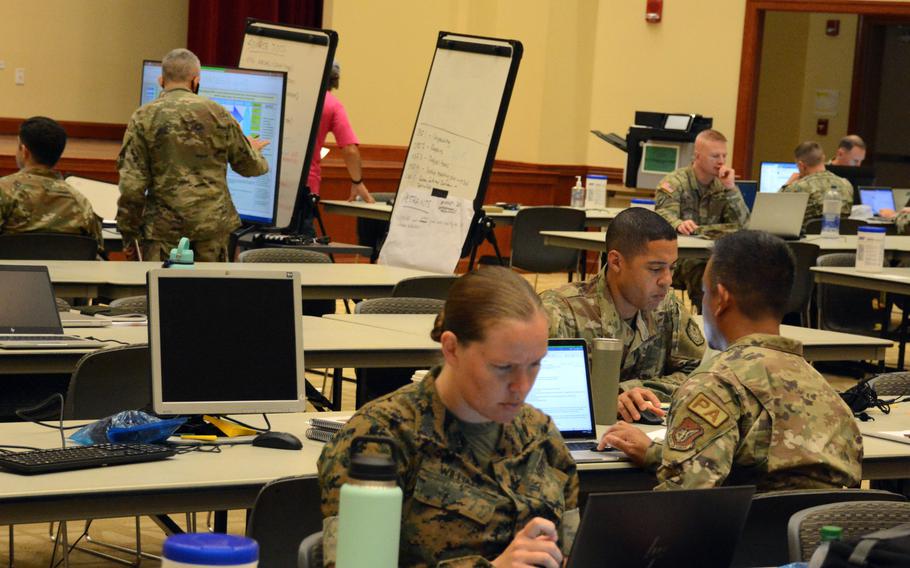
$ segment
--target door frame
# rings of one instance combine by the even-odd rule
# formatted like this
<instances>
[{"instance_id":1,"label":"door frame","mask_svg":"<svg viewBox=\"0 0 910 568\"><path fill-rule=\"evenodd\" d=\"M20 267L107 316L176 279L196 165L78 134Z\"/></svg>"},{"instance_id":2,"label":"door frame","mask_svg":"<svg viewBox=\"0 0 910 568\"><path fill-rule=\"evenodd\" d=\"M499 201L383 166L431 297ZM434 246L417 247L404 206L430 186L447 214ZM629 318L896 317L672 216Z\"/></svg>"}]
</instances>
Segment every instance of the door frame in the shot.
<instances>
[{"instance_id":1,"label":"door frame","mask_svg":"<svg viewBox=\"0 0 910 568\"><path fill-rule=\"evenodd\" d=\"M754 142L759 76L761 64L761 51L765 13L769 11L839 13L886 18L891 17L910 18L910 2L855 0L746 0L740 74L736 114L733 167L744 174L751 171ZM850 126L854 125L856 108L851 95ZM854 88L856 81L856 64L860 57L854 57ZM862 38L858 33L857 42L858 48Z\"/></svg>"}]
</instances>

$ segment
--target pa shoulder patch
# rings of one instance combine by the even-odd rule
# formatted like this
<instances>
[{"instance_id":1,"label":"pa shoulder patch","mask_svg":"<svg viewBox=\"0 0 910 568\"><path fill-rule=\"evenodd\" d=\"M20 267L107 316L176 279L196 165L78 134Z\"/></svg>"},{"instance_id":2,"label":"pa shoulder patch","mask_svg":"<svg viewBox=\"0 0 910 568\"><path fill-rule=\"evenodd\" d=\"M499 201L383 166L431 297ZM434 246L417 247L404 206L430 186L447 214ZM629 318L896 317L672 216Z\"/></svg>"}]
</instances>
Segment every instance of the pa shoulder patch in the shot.
<instances>
[{"instance_id":1,"label":"pa shoulder patch","mask_svg":"<svg viewBox=\"0 0 910 568\"><path fill-rule=\"evenodd\" d=\"M696 322L692 319L690 319L686 327L686 333L688 337L692 343L699 347L703 345L705 341L704 337L701 331Z\"/></svg>"},{"instance_id":2,"label":"pa shoulder patch","mask_svg":"<svg viewBox=\"0 0 910 568\"><path fill-rule=\"evenodd\" d=\"M730 417L722 408L703 393L699 393L687 406L688 409L703 419L714 428L718 428L722 424Z\"/></svg>"},{"instance_id":3,"label":"pa shoulder patch","mask_svg":"<svg viewBox=\"0 0 910 568\"><path fill-rule=\"evenodd\" d=\"M704 434L704 428L700 425L690 418L686 416L680 424L674 427L668 432L667 437L668 444L671 449L679 451L688 451L693 447L697 439Z\"/></svg>"}]
</instances>

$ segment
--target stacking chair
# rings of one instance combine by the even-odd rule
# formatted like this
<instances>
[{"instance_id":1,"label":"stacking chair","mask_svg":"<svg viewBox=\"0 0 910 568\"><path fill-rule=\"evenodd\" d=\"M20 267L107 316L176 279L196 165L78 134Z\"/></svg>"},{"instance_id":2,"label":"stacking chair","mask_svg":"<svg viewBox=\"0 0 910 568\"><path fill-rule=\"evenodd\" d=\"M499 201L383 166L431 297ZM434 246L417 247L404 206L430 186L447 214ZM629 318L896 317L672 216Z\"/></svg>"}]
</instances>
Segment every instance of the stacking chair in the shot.
<instances>
[{"instance_id":1,"label":"stacking chair","mask_svg":"<svg viewBox=\"0 0 910 568\"><path fill-rule=\"evenodd\" d=\"M317 477L291 477L274 480L266 484L259 493L251 513L247 527L247 536L256 540L259 545L259 568L281 568L294 566L297 561L298 548L306 536L322 529L322 516L320 508L321 495Z\"/></svg>"},{"instance_id":2,"label":"stacking chair","mask_svg":"<svg viewBox=\"0 0 910 568\"><path fill-rule=\"evenodd\" d=\"M388 393L409 383L411 377L416 369L412 368L359 368L355 370L357 384L355 402L357 408L373 399ZM428 298L391 297L366 300L359 303L355 306L355 313L362 314L437 314L441 311L445 304L444 300Z\"/></svg>"},{"instance_id":3,"label":"stacking chair","mask_svg":"<svg viewBox=\"0 0 910 568\"><path fill-rule=\"evenodd\" d=\"M820 544L820 530L822 526L833 525L843 528L843 538L856 538L880 530L887 529L905 523L910 523L910 502L857 501L849 503L834 503L811 507L800 511L791 516L787 528L790 562L807 562Z\"/></svg>"},{"instance_id":4,"label":"stacking chair","mask_svg":"<svg viewBox=\"0 0 910 568\"><path fill-rule=\"evenodd\" d=\"M810 268L816 264L820 249L818 245L800 242L789 242L788 244L796 260L796 268L794 276L794 282L786 308L785 313L789 314L798 313L801 327L810 327L810 312L809 308L814 282L814 278Z\"/></svg>"},{"instance_id":5,"label":"stacking chair","mask_svg":"<svg viewBox=\"0 0 910 568\"><path fill-rule=\"evenodd\" d=\"M393 289L391 296L396 297L425 298L431 298L445 300L448 296L449 290L458 277L454 275L449 275L445 276L424 276L407 278L398 282Z\"/></svg>"},{"instance_id":6,"label":"stacking chair","mask_svg":"<svg viewBox=\"0 0 910 568\"><path fill-rule=\"evenodd\" d=\"M261 248L244 251L239 256L240 262L251 263L332 263L328 255L318 252L301 249L285 248ZM303 300L302 314L319 317L328 314L335 313L335 300Z\"/></svg>"},{"instance_id":7,"label":"stacking chair","mask_svg":"<svg viewBox=\"0 0 910 568\"><path fill-rule=\"evenodd\" d=\"M389 222L381 220L357 217L356 228L358 239L358 244L371 247L373 251L370 258L370 262L375 262L378 256L389 229ZM377 203L391 203L394 199L396 194L392 192L376 192L371 194Z\"/></svg>"},{"instance_id":8,"label":"stacking chair","mask_svg":"<svg viewBox=\"0 0 910 568\"><path fill-rule=\"evenodd\" d=\"M322 531L307 536L300 544L298 554L298 568L320 568L324 565L322 543Z\"/></svg>"},{"instance_id":9,"label":"stacking chair","mask_svg":"<svg viewBox=\"0 0 910 568\"><path fill-rule=\"evenodd\" d=\"M116 299L110 302L110 308L118 308L128 310L135 313L148 314L148 301L147 296L143 295L132 296Z\"/></svg>"},{"instance_id":10,"label":"stacking chair","mask_svg":"<svg viewBox=\"0 0 910 568\"><path fill-rule=\"evenodd\" d=\"M886 491L851 489L824 489L822 490L792 490L771 492L755 495L732 563L734 567L777 566L787 563L789 556L788 539L786 525L792 514L807 508L830 503L865 501L906 501L903 496Z\"/></svg>"},{"instance_id":11,"label":"stacking chair","mask_svg":"<svg viewBox=\"0 0 910 568\"><path fill-rule=\"evenodd\" d=\"M98 243L93 237L77 234L51 233L33 232L31 233L7 234L0 235L0 259L13 260L94 260L98 258Z\"/></svg>"},{"instance_id":12,"label":"stacking chair","mask_svg":"<svg viewBox=\"0 0 910 568\"><path fill-rule=\"evenodd\" d=\"M586 216L584 211L565 207L530 207L519 210L515 218L512 235L511 267L536 273L549 273L567 271L570 282L573 273L578 267L580 251L561 247L546 246L540 231L545 230L580 231L584 230ZM535 290L537 282L535 276Z\"/></svg>"},{"instance_id":13,"label":"stacking chair","mask_svg":"<svg viewBox=\"0 0 910 568\"><path fill-rule=\"evenodd\" d=\"M871 380L869 384L875 389L879 397L895 397L910 396L910 372L893 372L881 374Z\"/></svg>"}]
</instances>

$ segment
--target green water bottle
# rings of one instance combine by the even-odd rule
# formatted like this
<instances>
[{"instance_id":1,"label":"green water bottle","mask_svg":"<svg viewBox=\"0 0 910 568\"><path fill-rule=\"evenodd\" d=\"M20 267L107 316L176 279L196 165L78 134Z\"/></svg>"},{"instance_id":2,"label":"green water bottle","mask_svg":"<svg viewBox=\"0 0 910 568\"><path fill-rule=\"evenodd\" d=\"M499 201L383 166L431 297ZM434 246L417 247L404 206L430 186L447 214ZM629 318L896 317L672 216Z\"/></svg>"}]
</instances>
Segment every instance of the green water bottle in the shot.
<instances>
[{"instance_id":1,"label":"green water bottle","mask_svg":"<svg viewBox=\"0 0 910 568\"><path fill-rule=\"evenodd\" d=\"M402 501L402 492L397 483L395 456L397 445L393 439L374 436L360 436L351 442L349 480L340 488L340 493L336 563L337 568L395 568L398 564ZM390 447L392 455L364 454L363 447L368 443Z\"/></svg>"}]
</instances>

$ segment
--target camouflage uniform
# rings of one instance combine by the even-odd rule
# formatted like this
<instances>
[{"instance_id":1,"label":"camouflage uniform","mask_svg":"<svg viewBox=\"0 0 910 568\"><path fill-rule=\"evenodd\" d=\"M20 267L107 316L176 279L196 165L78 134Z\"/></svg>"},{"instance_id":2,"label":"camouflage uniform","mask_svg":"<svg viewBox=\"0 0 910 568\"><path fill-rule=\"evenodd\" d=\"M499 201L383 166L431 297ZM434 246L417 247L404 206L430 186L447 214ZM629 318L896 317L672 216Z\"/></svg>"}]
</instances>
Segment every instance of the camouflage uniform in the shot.
<instances>
[{"instance_id":1,"label":"camouflage uniform","mask_svg":"<svg viewBox=\"0 0 910 568\"><path fill-rule=\"evenodd\" d=\"M264 157L252 148L235 119L219 104L194 94L182 87L163 92L159 98L135 111L127 128L118 161L121 194L117 218L118 227L127 246L137 239L141 239L146 260L156 260L176 245L180 237L185 236L191 240L198 261L226 261L228 235L241 224L226 184L226 171L228 163L241 176L259 176L269 171Z\"/></svg>"},{"instance_id":2,"label":"camouflage uniform","mask_svg":"<svg viewBox=\"0 0 910 568\"><path fill-rule=\"evenodd\" d=\"M902 235L906 235L910 234L910 209L906 212L901 211L896 217L895 222L897 234Z\"/></svg>"},{"instance_id":3,"label":"camouflage uniform","mask_svg":"<svg viewBox=\"0 0 910 568\"><path fill-rule=\"evenodd\" d=\"M39 232L80 234L94 237L98 243L99 252L103 250L102 228L100 218L94 213L90 203L84 196L71 186L55 170L42 166L25 169L0 179L0 233L9 234L31 232Z\"/></svg>"},{"instance_id":4,"label":"camouflage uniform","mask_svg":"<svg viewBox=\"0 0 910 568\"><path fill-rule=\"evenodd\" d=\"M667 437L663 444L654 444L648 449L645 462L648 467L657 467L658 489L701 488L723 485L755 484L759 491L807 488L827 488L858 485L861 477L862 438L849 409L824 378L802 358L802 346L799 342L773 335L753 334L741 338L712 360L702 365L675 394L668 420Z\"/></svg>"},{"instance_id":5,"label":"camouflage uniform","mask_svg":"<svg viewBox=\"0 0 910 568\"><path fill-rule=\"evenodd\" d=\"M797 192L806 193L810 195L804 217L803 228L809 220L822 217L824 196L832 186L836 188L841 198L842 203L841 216L850 216L854 200L853 187L849 181L825 170L805 176L788 185L783 186L779 191L784 192Z\"/></svg>"},{"instance_id":6,"label":"camouflage uniform","mask_svg":"<svg viewBox=\"0 0 910 568\"><path fill-rule=\"evenodd\" d=\"M699 327L686 309L677 299L672 289L655 310L650 312L639 311L634 320L634 328L619 316L612 299L603 269L597 276L584 282L570 284L560 288L543 292L541 298L550 323L549 337L583 338L591 345L593 338L608 337L623 340L624 350L620 377L624 391L639 386L645 386L668 400L677 387L685 381L687 374L697 367L704 352L705 341Z\"/></svg>"},{"instance_id":7,"label":"camouflage uniform","mask_svg":"<svg viewBox=\"0 0 910 568\"><path fill-rule=\"evenodd\" d=\"M563 532L562 546L566 550L577 526L578 477L575 464L551 419L527 404L512 422L504 425L486 468L481 468L474 457L459 421L447 411L435 387L436 368L421 382L406 386L361 408L323 450L318 463L319 480L322 491L322 513L326 517L324 538L326 565L334 563L339 491L347 479L350 443L354 437L369 434L389 437L398 440L403 458L398 461L398 480L404 494L399 560L400 566L428 566L467 567L492 566L488 561L501 554L527 522L538 516L552 520Z\"/></svg>"},{"instance_id":8,"label":"camouflage uniform","mask_svg":"<svg viewBox=\"0 0 910 568\"><path fill-rule=\"evenodd\" d=\"M738 189L726 189L716 176L706 187L698 182L693 166L678 169L664 177L659 184L655 196L655 211L667 220L675 229L685 220L693 220L699 227L694 234L714 239L744 228L748 222L750 213ZM702 277L707 261L703 259L679 259L672 284L679 289L685 289L695 305L700 308L702 293Z\"/></svg>"}]
</instances>

